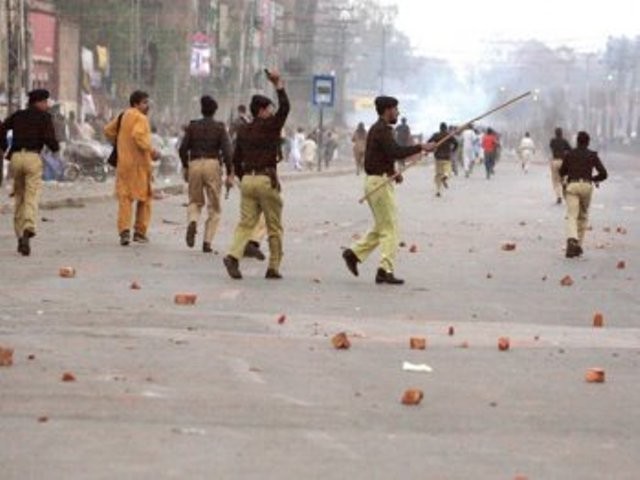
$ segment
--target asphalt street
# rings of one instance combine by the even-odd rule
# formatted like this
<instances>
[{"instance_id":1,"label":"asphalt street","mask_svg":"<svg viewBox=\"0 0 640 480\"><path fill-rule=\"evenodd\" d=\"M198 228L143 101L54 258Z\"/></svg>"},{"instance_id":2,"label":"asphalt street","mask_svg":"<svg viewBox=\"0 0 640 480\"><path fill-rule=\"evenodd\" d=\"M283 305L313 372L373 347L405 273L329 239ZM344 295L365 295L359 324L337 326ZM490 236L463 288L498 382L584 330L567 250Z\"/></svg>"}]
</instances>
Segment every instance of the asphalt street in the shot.
<instances>
[{"instance_id":1,"label":"asphalt street","mask_svg":"<svg viewBox=\"0 0 640 480\"><path fill-rule=\"evenodd\" d=\"M285 258L281 281L264 280L265 262L242 261L243 281L231 281L221 263L238 216L238 191L224 203L223 220L214 244L217 255L184 246L185 196L170 196L155 202L149 244L120 248L115 227L116 201L89 202L82 208L46 210L29 259L17 256L9 213L0 215L0 346L15 349L13 366L0 368L0 479L513 479L519 473L531 479L637 479L640 475L640 304L638 287L640 171L633 156L611 155L603 159L611 176L595 193L584 258L565 260L564 206L555 205L548 167L540 161L525 176L515 161L503 160L496 168L497 176L488 182L481 167L469 179L454 177L443 198L434 197L433 165L414 168L397 191L402 239L396 274L406 280L404 287L374 285L377 253L362 266L359 279L348 274L340 252L371 225L369 209L358 203L364 179L351 175L284 181ZM399 400L407 388L422 388L425 398L419 406L403 406ZM335 351L329 338L344 330L353 342L350 350ZM605 368L606 383L586 384L584 374L591 367ZM174 295L183 291L198 294L195 306L175 306ZM403 372L403 361L429 364L432 373ZM409 337L426 336L428 345L425 351L409 350ZM499 352L496 341L503 335L511 339L511 350ZM74 266L76 278L59 278L59 267ZM595 311L604 314L604 329L591 326ZM575 281L569 288L559 284L566 274ZM61 382L64 372L73 373L76 382ZM508 241L517 245L512 252L500 248Z\"/></svg>"}]
</instances>

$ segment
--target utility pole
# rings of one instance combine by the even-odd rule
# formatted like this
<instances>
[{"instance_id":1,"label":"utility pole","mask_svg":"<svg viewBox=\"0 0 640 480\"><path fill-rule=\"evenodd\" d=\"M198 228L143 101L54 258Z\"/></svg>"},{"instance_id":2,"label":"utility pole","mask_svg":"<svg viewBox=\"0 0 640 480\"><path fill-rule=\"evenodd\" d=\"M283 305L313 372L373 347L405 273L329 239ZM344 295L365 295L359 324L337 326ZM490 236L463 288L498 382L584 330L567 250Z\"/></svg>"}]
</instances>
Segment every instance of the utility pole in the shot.
<instances>
[{"instance_id":1,"label":"utility pole","mask_svg":"<svg viewBox=\"0 0 640 480\"><path fill-rule=\"evenodd\" d=\"M29 88L29 76L27 45L28 39L26 30L27 16L27 10L25 4L25 0L6 0L6 8L8 55L7 82L7 109L9 114L21 108L23 99L26 92Z\"/></svg>"}]
</instances>

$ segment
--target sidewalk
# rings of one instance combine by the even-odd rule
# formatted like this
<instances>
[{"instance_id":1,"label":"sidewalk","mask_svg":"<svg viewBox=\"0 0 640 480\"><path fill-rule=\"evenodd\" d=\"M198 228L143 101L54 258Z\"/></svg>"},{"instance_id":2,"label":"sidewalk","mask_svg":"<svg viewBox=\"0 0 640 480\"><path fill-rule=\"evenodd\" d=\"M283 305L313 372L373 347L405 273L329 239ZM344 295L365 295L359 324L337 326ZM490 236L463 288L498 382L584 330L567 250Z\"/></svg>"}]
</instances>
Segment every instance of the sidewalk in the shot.
<instances>
[{"instance_id":1,"label":"sidewalk","mask_svg":"<svg viewBox=\"0 0 640 480\"><path fill-rule=\"evenodd\" d=\"M105 183L98 183L89 178L82 178L75 182L46 182L43 189L40 205L40 210L53 210L63 208L81 208L88 204L98 203L114 199L114 187L115 179L111 176ZM341 165L333 169L320 172L314 171L283 171L279 172L280 179L285 182L296 181L319 177L329 177L355 174L354 167ZM186 194L186 184L181 176L176 176L156 180L153 184L154 197L162 197L168 195L177 195ZM13 200L8 197L10 189L11 182L3 183L0 204L0 214L7 214L13 211Z\"/></svg>"}]
</instances>

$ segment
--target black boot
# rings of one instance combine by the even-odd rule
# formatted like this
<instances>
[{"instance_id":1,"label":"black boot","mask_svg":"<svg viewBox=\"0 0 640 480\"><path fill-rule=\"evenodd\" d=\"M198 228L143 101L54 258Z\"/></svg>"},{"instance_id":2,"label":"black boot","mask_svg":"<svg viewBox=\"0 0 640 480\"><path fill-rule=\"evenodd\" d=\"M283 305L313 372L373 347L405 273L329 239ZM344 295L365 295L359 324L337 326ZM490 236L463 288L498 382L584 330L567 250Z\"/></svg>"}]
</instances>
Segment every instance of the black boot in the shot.
<instances>
[{"instance_id":1,"label":"black boot","mask_svg":"<svg viewBox=\"0 0 640 480\"><path fill-rule=\"evenodd\" d=\"M278 280L283 278L281 274L276 269L270 268L266 271L265 278L268 279L276 279Z\"/></svg>"},{"instance_id":2,"label":"black boot","mask_svg":"<svg viewBox=\"0 0 640 480\"><path fill-rule=\"evenodd\" d=\"M189 248L193 248L195 244L195 238L197 231L197 223L195 222L190 222L187 229L186 236L186 243Z\"/></svg>"},{"instance_id":3,"label":"black boot","mask_svg":"<svg viewBox=\"0 0 640 480\"><path fill-rule=\"evenodd\" d=\"M130 243L130 232L129 230L125 230L120 233L120 245L123 246L128 246Z\"/></svg>"},{"instance_id":4,"label":"black boot","mask_svg":"<svg viewBox=\"0 0 640 480\"><path fill-rule=\"evenodd\" d=\"M36 235L30 230L25 230L22 236L18 240L18 252L25 256L29 256L31 252L30 243L30 239Z\"/></svg>"},{"instance_id":5,"label":"black boot","mask_svg":"<svg viewBox=\"0 0 640 480\"><path fill-rule=\"evenodd\" d=\"M264 254L260 249L260 243L253 241L249 241L246 246L244 252L244 257L249 258L254 258L260 261L264 261L266 258Z\"/></svg>"},{"instance_id":6,"label":"black boot","mask_svg":"<svg viewBox=\"0 0 640 480\"><path fill-rule=\"evenodd\" d=\"M141 233L137 232L134 232L133 241L137 243L145 244L149 243L149 238L145 235Z\"/></svg>"},{"instance_id":7,"label":"black boot","mask_svg":"<svg viewBox=\"0 0 640 480\"><path fill-rule=\"evenodd\" d=\"M567 241L566 252L566 258L571 258L580 256L582 252L582 250L577 239L571 238L570 237Z\"/></svg>"},{"instance_id":8,"label":"black boot","mask_svg":"<svg viewBox=\"0 0 640 480\"><path fill-rule=\"evenodd\" d=\"M342 256L350 272L355 276L359 276L358 268L357 264L360 262L358 258L355 254L351 249L347 249L343 252Z\"/></svg>"},{"instance_id":9,"label":"black boot","mask_svg":"<svg viewBox=\"0 0 640 480\"><path fill-rule=\"evenodd\" d=\"M383 284L400 285L404 284L404 280L395 277L392 272L387 272L380 267L377 272L375 280L376 284Z\"/></svg>"},{"instance_id":10,"label":"black boot","mask_svg":"<svg viewBox=\"0 0 640 480\"><path fill-rule=\"evenodd\" d=\"M203 242L203 252L206 253L212 253L213 251L211 244L212 243L207 242Z\"/></svg>"},{"instance_id":11,"label":"black boot","mask_svg":"<svg viewBox=\"0 0 640 480\"><path fill-rule=\"evenodd\" d=\"M223 262L225 266L230 277L234 279L242 279L242 275L239 269L239 263L237 259L230 255L224 256Z\"/></svg>"}]
</instances>

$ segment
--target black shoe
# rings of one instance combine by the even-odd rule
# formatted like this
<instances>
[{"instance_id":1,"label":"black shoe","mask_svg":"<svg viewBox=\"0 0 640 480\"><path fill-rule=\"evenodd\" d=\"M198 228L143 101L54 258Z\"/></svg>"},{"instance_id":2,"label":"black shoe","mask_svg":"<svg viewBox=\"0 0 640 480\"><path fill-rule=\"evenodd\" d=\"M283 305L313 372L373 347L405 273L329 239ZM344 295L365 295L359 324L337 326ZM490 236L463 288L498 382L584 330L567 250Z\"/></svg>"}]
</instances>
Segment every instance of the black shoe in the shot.
<instances>
[{"instance_id":1,"label":"black shoe","mask_svg":"<svg viewBox=\"0 0 640 480\"><path fill-rule=\"evenodd\" d=\"M193 248L195 244L195 238L197 231L197 223L195 222L190 222L187 229L186 238L186 243L189 248Z\"/></svg>"},{"instance_id":2,"label":"black shoe","mask_svg":"<svg viewBox=\"0 0 640 480\"><path fill-rule=\"evenodd\" d=\"M283 278L281 274L275 269L270 268L266 271L265 278L268 279L281 279Z\"/></svg>"},{"instance_id":3,"label":"black shoe","mask_svg":"<svg viewBox=\"0 0 640 480\"><path fill-rule=\"evenodd\" d=\"M28 230L24 230L22 237L18 241L18 252L25 256L29 256L31 252L30 243L30 239L36 235L33 232Z\"/></svg>"},{"instance_id":4,"label":"black shoe","mask_svg":"<svg viewBox=\"0 0 640 480\"><path fill-rule=\"evenodd\" d=\"M202 248L204 253L212 253L213 251L212 246L211 248L211 243L207 242L203 242L203 248Z\"/></svg>"},{"instance_id":5,"label":"black shoe","mask_svg":"<svg viewBox=\"0 0 640 480\"><path fill-rule=\"evenodd\" d=\"M230 277L234 279L242 279L242 275L239 269L239 264L237 259L229 255L224 257L223 262L225 266Z\"/></svg>"},{"instance_id":6,"label":"black shoe","mask_svg":"<svg viewBox=\"0 0 640 480\"><path fill-rule=\"evenodd\" d=\"M377 272L375 280L376 284L383 284L400 285L404 284L404 280L395 277L392 272L387 272L380 268Z\"/></svg>"},{"instance_id":7,"label":"black shoe","mask_svg":"<svg viewBox=\"0 0 640 480\"><path fill-rule=\"evenodd\" d=\"M347 249L343 252L342 256L350 272L355 276L359 276L357 264L360 262L358 258L355 254L351 249Z\"/></svg>"},{"instance_id":8,"label":"black shoe","mask_svg":"<svg viewBox=\"0 0 640 480\"><path fill-rule=\"evenodd\" d=\"M440 192L437 192L436 195L437 198L440 198L442 196Z\"/></svg>"},{"instance_id":9,"label":"black shoe","mask_svg":"<svg viewBox=\"0 0 640 480\"><path fill-rule=\"evenodd\" d=\"M144 244L149 243L149 241L148 237L143 234L136 232L135 232L133 237L133 241L139 243Z\"/></svg>"},{"instance_id":10,"label":"black shoe","mask_svg":"<svg viewBox=\"0 0 640 480\"><path fill-rule=\"evenodd\" d=\"M565 253L566 258L572 258L580 256L582 252L582 250L579 244L577 239L570 238L567 240L566 255Z\"/></svg>"},{"instance_id":11,"label":"black shoe","mask_svg":"<svg viewBox=\"0 0 640 480\"><path fill-rule=\"evenodd\" d=\"M125 230L120 233L120 245L123 246L128 246L130 243L130 232L129 230Z\"/></svg>"},{"instance_id":12,"label":"black shoe","mask_svg":"<svg viewBox=\"0 0 640 480\"><path fill-rule=\"evenodd\" d=\"M556 201L556 204L562 204L562 198L560 197L558 197Z\"/></svg>"},{"instance_id":13,"label":"black shoe","mask_svg":"<svg viewBox=\"0 0 640 480\"><path fill-rule=\"evenodd\" d=\"M249 241L246 246L244 252L244 257L249 258L254 258L260 261L264 261L266 258L264 254L260 249L260 243L253 241Z\"/></svg>"}]
</instances>

